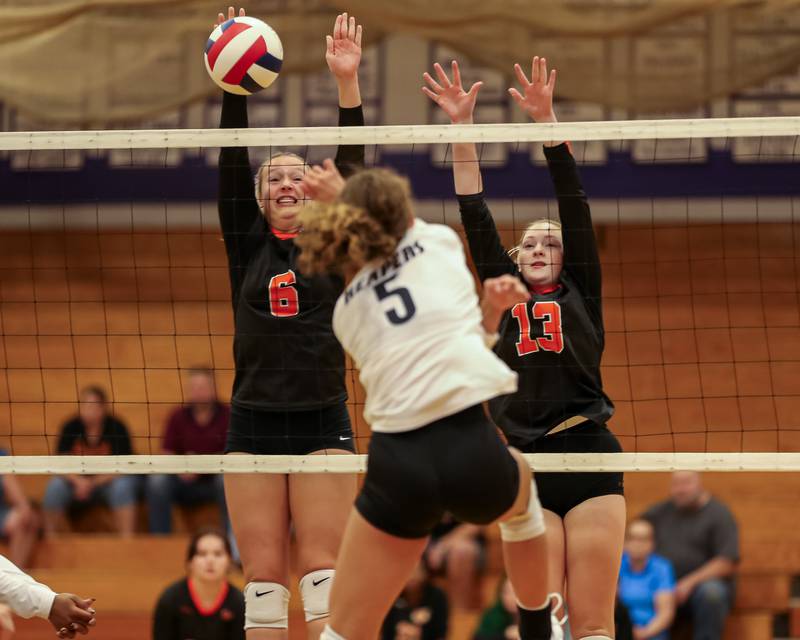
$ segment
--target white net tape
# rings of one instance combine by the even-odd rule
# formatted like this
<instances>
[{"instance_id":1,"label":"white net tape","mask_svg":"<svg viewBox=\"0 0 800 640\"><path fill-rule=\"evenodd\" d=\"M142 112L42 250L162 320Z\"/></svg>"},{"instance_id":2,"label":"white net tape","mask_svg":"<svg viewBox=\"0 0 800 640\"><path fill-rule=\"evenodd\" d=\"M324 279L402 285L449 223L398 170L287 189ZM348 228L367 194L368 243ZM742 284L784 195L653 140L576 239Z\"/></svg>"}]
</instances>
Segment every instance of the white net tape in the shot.
<instances>
[{"instance_id":1,"label":"white net tape","mask_svg":"<svg viewBox=\"0 0 800 640\"><path fill-rule=\"evenodd\" d=\"M461 142L500 143L546 142L553 140L590 141L595 140L693 139L712 138L796 136L800 134L800 117L771 117L767 118L731 118L580 122L544 124L424 125L345 127L258 128L242 129L190 129L23 132L0 133L0 150L11 151L101 149L232 147L242 146L304 147L350 144L385 145L437 144Z\"/></svg>"},{"instance_id":2,"label":"white net tape","mask_svg":"<svg viewBox=\"0 0 800 640\"><path fill-rule=\"evenodd\" d=\"M365 473L367 465L367 455L331 455L302 456L222 455L142 455L120 456L7 456L0 458L0 474L10 473L23 475L44 474L112 474L211 473ZM680 470L729 472L779 472L800 470L800 453L754 452L746 453L593 453L525 454L535 472L600 472L604 471L643 472L664 472Z\"/></svg>"}]
</instances>

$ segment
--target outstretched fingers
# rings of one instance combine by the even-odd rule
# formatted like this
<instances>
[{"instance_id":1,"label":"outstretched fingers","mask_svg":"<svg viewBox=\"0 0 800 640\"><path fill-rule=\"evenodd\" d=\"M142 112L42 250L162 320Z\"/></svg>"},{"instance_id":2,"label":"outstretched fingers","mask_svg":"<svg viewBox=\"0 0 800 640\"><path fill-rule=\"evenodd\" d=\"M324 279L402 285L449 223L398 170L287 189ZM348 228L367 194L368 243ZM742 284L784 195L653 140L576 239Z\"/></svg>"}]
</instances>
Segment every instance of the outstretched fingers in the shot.
<instances>
[{"instance_id":1,"label":"outstretched fingers","mask_svg":"<svg viewBox=\"0 0 800 640\"><path fill-rule=\"evenodd\" d=\"M514 68L515 74L517 79L524 89L528 87L532 84L528 79L521 67L518 63L515 63Z\"/></svg>"},{"instance_id":2,"label":"outstretched fingers","mask_svg":"<svg viewBox=\"0 0 800 640\"><path fill-rule=\"evenodd\" d=\"M440 82L443 87L448 88L452 86L452 84L446 73L438 62L434 64L434 70Z\"/></svg>"},{"instance_id":3,"label":"outstretched fingers","mask_svg":"<svg viewBox=\"0 0 800 640\"><path fill-rule=\"evenodd\" d=\"M423 72L423 79L430 85L430 89L427 87L423 87L423 91L427 90L429 91L431 90L437 94L442 93L445 89L427 72Z\"/></svg>"},{"instance_id":4,"label":"outstretched fingers","mask_svg":"<svg viewBox=\"0 0 800 640\"><path fill-rule=\"evenodd\" d=\"M462 83L460 71L459 66L456 60L451 61L451 70L453 79L452 83L456 86L461 87Z\"/></svg>"}]
</instances>

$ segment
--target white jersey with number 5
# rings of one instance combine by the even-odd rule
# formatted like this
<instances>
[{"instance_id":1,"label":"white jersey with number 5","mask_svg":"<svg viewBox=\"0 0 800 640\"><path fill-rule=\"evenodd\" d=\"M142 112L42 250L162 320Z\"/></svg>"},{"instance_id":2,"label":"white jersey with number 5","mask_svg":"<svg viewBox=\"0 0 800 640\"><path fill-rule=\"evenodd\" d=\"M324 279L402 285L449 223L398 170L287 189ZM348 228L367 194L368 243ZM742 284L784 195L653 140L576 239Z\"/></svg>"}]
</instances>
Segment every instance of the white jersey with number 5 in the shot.
<instances>
[{"instance_id":1,"label":"white jersey with number 5","mask_svg":"<svg viewBox=\"0 0 800 640\"><path fill-rule=\"evenodd\" d=\"M360 379L366 391L365 418L375 432L399 432L412 430L499 395L516 392L517 376L489 348L490 337L485 333L473 278L467 266L463 246L456 233L447 226L426 223L418 218L401 241L393 258L386 262L373 262L361 269L338 299L333 316L334 332L360 371Z\"/></svg>"}]
</instances>

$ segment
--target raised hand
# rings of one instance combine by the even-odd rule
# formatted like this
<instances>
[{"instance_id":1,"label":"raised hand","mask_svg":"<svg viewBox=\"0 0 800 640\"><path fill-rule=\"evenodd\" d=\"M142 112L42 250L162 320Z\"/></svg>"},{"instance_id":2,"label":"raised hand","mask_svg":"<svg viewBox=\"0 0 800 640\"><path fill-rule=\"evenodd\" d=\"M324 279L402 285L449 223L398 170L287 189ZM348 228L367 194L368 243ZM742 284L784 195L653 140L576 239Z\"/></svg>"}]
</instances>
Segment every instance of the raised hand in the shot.
<instances>
[{"instance_id":1,"label":"raised hand","mask_svg":"<svg viewBox=\"0 0 800 640\"><path fill-rule=\"evenodd\" d=\"M334 201L344 187L345 181L331 159L325 159L322 166L315 166L309 169L303 179L302 190L307 197L316 201L329 203Z\"/></svg>"},{"instance_id":2,"label":"raised hand","mask_svg":"<svg viewBox=\"0 0 800 640\"><path fill-rule=\"evenodd\" d=\"M357 24L356 19L346 13L338 15L335 22L332 35L326 36L326 61L330 70L337 79L347 79L356 77L360 64L362 52L361 44L362 38L362 26Z\"/></svg>"},{"instance_id":3,"label":"raised hand","mask_svg":"<svg viewBox=\"0 0 800 640\"><path fill-rule=\"evenodd\" d=\"M519 278L509 275L504 275L496 278L490 278L484 281L483 286L483 298L486 305L498 311L503 312L521 302L527 302L530 298L530 293L522 283Z\"/></svg>"},{"instance_id":4,"label":"raised hand","mask_svg":"<svg viewBox=\"0 0 800 640\"><path fill-rule=\"evenodd\" d=\"M515 64L514 68L516 76L521 86L522 91L512 87L507 90L517 104L537 123L557 121L553 108L553 97L557 74L554 68L548 75L546 59L535 56L532 61L530 82L519 64Z\"/></svg>"},{"instance_id":5,"label":"raised hand","mask_svg":"<svg viewBox=\"0 0 800 640\"><path fill-rule=\"evenodd\" d=\"M438 78L438 83L427 71L422 75L428 86L423 86L422 91L450 117L452 123L471 123L478 93L483 83L478 81L472 85L468 92L464 91L457 61L452 61L451 65L452 73L452 83L439 63L434 63L434 70Z\"/></svg>"},{"instance_id":6,"label":"raised hand","mask_svg":"<svg viewBox=\"0 0 800 640\"><path fill-rule=\"evenodd\" d=\"M216 23L214 24L214 28L227 21L236 17L235 8L229 5L227 13L227 19L221 11L218 15ZM246 16L244 8L240 8L237 16L242 17Z\"/></svg>"}]
</instances>

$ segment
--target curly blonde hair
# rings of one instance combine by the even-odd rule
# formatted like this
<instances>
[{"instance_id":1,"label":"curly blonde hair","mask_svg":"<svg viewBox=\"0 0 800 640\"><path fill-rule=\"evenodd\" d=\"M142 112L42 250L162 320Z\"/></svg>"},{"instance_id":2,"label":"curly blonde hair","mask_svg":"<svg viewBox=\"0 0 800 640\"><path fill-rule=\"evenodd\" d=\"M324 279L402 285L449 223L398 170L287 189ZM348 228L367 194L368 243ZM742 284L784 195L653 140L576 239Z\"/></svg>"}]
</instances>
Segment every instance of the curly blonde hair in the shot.
<instances>
[{"instance_id":1,"label":"curly blonde hair","mask_svg":"<svg viewBox=\"0 0 800 640\"><path fill-rule=\"evenodd\" d=\"M301 271L309 275L325 273L345 274L359 269L365 264L374 260L385 260L391 257L408 228L412 215L410 188L407 180L391 170L378 168L361 171L348 179L337 201L329 204L311 203L304 208L299 219L303 230L295 240L301 252L297 262Z\"/></svg>"}]
</instances>

